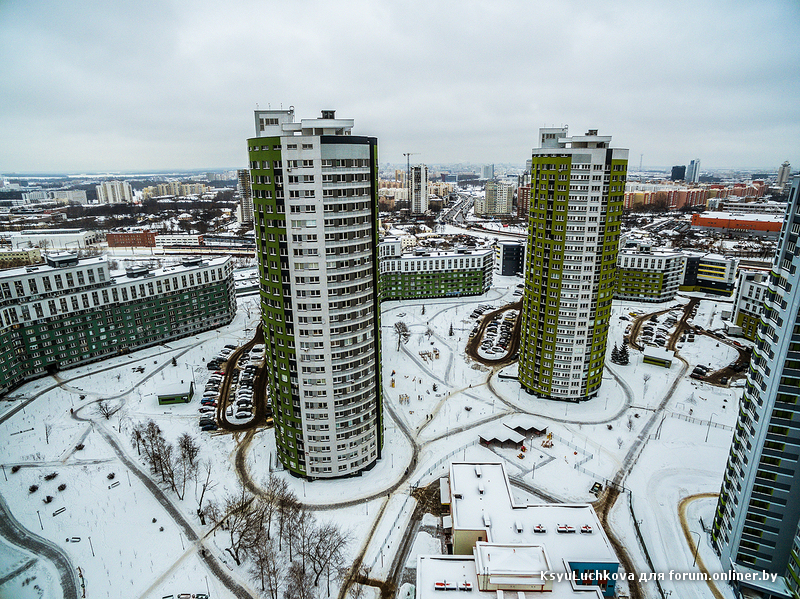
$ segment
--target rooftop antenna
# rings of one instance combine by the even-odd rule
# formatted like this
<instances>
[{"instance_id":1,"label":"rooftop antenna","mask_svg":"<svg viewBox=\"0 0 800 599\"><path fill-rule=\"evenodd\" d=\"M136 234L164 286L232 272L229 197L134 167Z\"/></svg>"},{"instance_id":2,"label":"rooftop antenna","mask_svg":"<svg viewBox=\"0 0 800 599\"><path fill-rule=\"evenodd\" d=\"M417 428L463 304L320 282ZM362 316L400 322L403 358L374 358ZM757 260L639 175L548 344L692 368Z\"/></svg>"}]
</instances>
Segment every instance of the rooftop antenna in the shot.
<instances>
[{"instance_id":1,"label":"rooftop antenna","mask_svg":"<svg viewBox=\"0 0 800 599\"><path fill-rule=\"evenodd\" d=\"M640 163L639 170L641 176L642 170L643 154L644 153L640 154Z\"/></svg>"}]
</instances>

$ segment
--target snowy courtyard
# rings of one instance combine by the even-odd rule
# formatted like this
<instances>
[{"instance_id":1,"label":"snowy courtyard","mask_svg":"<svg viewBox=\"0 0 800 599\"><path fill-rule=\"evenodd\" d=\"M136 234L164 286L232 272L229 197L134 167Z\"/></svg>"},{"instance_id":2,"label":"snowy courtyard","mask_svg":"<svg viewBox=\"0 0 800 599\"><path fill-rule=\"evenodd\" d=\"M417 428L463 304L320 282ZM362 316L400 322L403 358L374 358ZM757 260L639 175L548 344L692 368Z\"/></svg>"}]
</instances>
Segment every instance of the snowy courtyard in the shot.
<instances>
[{"instance_id":1,"label":"snowy courtyard","mask_svg":"<svg viewBox=\"0 0 800 599\"><path fill-rule=\"evenodd\" d=\"M251 435L198 431L198 398L187 404L159 406L154 395L166 385L192 382L199 391L210 376L204 363L228 343L239 345L250 338L257 322L258 296L240 299L237 317L230 326L33 381L10 394L0 405L0 433L6 441L0 457L3 467L0 494L20 526L58 547L80 575L88 596L120 599L176 596L180 593L206 593L215 598L235 596L207 566L214 559L232 580L256 598L262 592L245 565L237 566L226 549L226 535L198 518L197 509L236 490L242 473L236 466L239 453L251 484L262 489L270 472L281 478L320 522L334 522L350 535L346 560L361 558L375 580L386 580L397 558L405 560L399 567L415 568L415 555L441 552L441 541L433 534L441 519L429 513L413 530L414 491L447 474L450 461L503 461L522 501L593 502L592 484L607 485L623 467L630 468L621 483L628 492L615 504L609 519L638 569L650 571L633 524L637 522L656 571L690 570L693 554L682 533L677 505L687 497L718 492L737 412L738 390L688 379L697 363L721 368L737 358L735 348L703 336L682 345L670 369L642 363L642 353L631 349L629 365L607 364L598 398L576 404L538 399L520 388L515 365L494 368L480 364L466 356L465 347L475 321L469 314L481 303L500 308L516 301L517 278L496 276L493 288L483 296L383 303L382 310L385 438L382 456L375 467L357 478L311 482L289 476L276 462L274 430L260 427ZM164 484L160 500L145 481L153 476L130 438L135 427L153 420L171 443L186 432L198 441L200 462L210 465L212 486L196 479L187 481L181 498ZM21 599L59 596L59 573L49 561L5 541L0 549L0 594ZM480 444L478 436L528 418L544 425L550 437L526 436L524 451ZM710 572L721 569L699 520L709 527L715 503L706 497L692 502L687 510L690 529L700 533L700 554ZM608 350L622 339L628 312L653 313L687 301L685 296L667 306L614 302ZM717 300L703 299L693 322L709 330L722 327ZM705 582L673 582L667 589L682 597L711 597ZM411 334L405 343L395 335L395 322L405 322ZM99 399L118 409L108 420L97 411ZM626 466L629 451L639 442L643 448ZM400 556L406 535L412 535L406 553ZM374 588L366 596L380 596Z\"/></svg>"}]
</instances>

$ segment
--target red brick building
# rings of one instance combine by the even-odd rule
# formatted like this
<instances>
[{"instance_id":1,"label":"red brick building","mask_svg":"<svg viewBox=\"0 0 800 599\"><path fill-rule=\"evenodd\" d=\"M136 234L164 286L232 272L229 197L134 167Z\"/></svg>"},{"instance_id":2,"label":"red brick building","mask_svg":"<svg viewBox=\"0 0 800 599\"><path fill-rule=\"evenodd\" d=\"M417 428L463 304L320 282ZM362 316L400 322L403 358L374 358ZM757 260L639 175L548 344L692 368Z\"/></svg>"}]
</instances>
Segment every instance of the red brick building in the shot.
<instances>
[{"instance_id":1,"label":"red brick building","mask_svg":"<svg viewBox=\"0 0 800 599\"><path fill-rule=\"evenodd\" d=\"M157 234L151 231L134 231L132 232L111 232L107 233L106 238L109 247L155 247L155 239Z\"/></svg>"},{"instance_id":2,"label":"red brick building","mask_svg":"<svg viewBox=\"0 0 800 599\"><path fill-rule=\"evenodd\" d=\"M531 189L530 184L526 186L519 186L517 193L517 217L524 217L529 214L530 194Z\"/></svg>"}]
</instances>

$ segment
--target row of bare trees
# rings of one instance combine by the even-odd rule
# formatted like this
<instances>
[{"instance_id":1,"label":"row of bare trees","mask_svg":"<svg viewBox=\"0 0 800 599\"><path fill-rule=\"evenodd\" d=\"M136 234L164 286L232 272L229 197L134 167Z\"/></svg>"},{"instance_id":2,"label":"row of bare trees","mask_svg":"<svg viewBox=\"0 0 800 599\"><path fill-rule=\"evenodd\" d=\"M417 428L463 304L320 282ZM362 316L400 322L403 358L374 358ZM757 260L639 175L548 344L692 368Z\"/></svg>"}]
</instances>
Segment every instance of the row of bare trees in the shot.
<instances>
[{"instance_id":1,"label":"row of bare trees","mask_svg":"<svg viewBox=\"0 0 800 599\"><path fill-rule=\"evenodd\" d=\"M248 559L250 575L272 599L278 599L281 588L285 589L284 597L296 599L316 599L323 577L330 597L330 581L340 579L346 571L345 552L351 536L332 523L318 521L312 513L304 509L294 493L285 481L270 473L262 494L254 495L242 486L219 502L210 503L206 510L210 520L229 535L227 551L239 566Z\"/></svg>"},{"instance_id":2,"label":"row of bare trees","mask_svg":"<svg viewBox=\"0 0 800 599\"><path fill-rule=\"evenodd\" d=\"M206 516L215 528L226 535L228 546L225 550L239 566L246 563L252 579L260 584L262 591L271 599L278 599L283 588L283 598L300 599L315 599L319 596L320 584L324 579L329 597L331 581L340 580L347 573L346 549L351 540L350 534L342 531L334 523L318 521L314 515L304 508L286 481L270 473L261 493L253 494L240 484L238 489L217 501L209 501L204 513L202 509L205 492L215 486L211 479L211 463L198 460L199 446L189 433L182 434L173 445L166 440L159 426L153 420L134 424L130 440L155 475L183 501L188 481L195 480L199 487L198 511L204 524Z\"/></svg>"},{"instance_id":3,"label":"row of bare trees","mask_svg":"<svg viewBox=\"0 0 800 599\"><path fill-rule=\"evenodd\" d=\"M152 472L160 476L161 482L168 485L181 501L184 498L188 481L195 480L202 483L198 509L202 509L202 502L206 491L213 486L211 479L211 462L202 464L197 458L200 448L193 436L183 432L174 446L165 439L160 427L152 420L135 424L131 434L131 439L139 455L143 455Z\"/></svg>"}]
</instances>

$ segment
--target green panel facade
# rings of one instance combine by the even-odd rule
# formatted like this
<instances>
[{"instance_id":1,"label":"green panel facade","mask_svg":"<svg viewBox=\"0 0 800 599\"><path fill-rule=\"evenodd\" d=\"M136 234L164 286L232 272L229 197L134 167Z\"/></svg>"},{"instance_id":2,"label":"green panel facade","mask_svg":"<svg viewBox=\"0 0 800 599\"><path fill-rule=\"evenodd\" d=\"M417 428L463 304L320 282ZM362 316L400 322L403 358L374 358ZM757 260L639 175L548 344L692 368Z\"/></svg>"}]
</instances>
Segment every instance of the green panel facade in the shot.
<instances>
[{"instance_id":1,"label":"green panel facade","mask_svg":"<svg viewBox=\"0 0 800 599\"><path fill-rule=\"evenodd\" d=\"M375 138L350 136L351 120L333 118L333 111L323 111L323 118L294 122L294 111L256 111L257 136L248 140L257 246L259 258L261 308L265 340L268 347L267 392L272 399L278 460L293 474L311 479L353 475L372 467L381 456L383 431L378 268L377 147Z\"/></svg>"},{"instance_id":2,"label":"green panel facade","mask_svg":"<svg viewBox=\"0 0 800 599\"><path fill-rule=\"evenodd\" d=\"M612 300L617 284L617 256L627 163L627 151L608 148L609 137L599 137L593 130L583 137L567 138L566 130L542 129L543 146L532 155L528 245L525 263L525 291L522 311L519 379L523 388L539 397L577 401L592 398L601 385Z\"/></svg>"},{"instance_id":3,"label":"green panel facade","mask_svg":"<svg viewBox=\"0 0 800 599\"><path fill-rule=\"evenodd\" d=\"M4 295L0 341L5 342L0 350L0 390L7 391L24 382L64 368L92 362L201 332L230 323L235 315L236 303L231 267L228 260L218 260L219 268L214 268L214 280L201 281L201 272L209 272L208 264L198 263L197 269L176 267L168 276L162 270L134 280L127 277L112 279L106 276L107 266L103 260L92 259L61 268L45 268L17 275L8 272L2 288ZM101 280L83 285L72 277L79 272L88 272L87 266L104 273ZM48 288L40 295L31 294L31 279L40 286L45 282ZM192 284L188 284L187 276L191 276Z\"/></svg>"}]
</instances>

